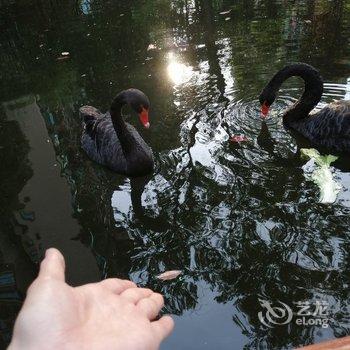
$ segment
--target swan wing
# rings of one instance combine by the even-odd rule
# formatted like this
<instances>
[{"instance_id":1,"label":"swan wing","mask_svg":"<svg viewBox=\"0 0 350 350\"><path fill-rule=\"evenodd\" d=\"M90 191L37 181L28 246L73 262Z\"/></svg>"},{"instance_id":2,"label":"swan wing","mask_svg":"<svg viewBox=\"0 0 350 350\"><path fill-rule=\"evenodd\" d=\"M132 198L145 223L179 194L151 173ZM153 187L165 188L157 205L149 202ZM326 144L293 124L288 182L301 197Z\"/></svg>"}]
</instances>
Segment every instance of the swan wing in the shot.
<instances>
[{"instance_id":1,"label":"swan wing","mask_svg":"<svg viewBox=\"0 0 350 350\"><path fill-rule=\"evenodd\" d=\"M81 141L82 141L82 147L90 158L98 163L106 166L117 173L126 174L127 170L127 162L115 130L109 113L96 115L92 120L91 118L86 121L84 130Z\"/></svg>"},{"instance_id":2,"label":"swan wing","mask_svg":"<svg viewBox=\"0 0 350 350\"><path fill-rule=\"evenodd\" d=\"M350 139L350 103L347 101L337 101L329 104L311 118L316 118L315 123L315 128L317 128L318 134L323 138L346 138Z\"/></svg>"},{"instance_id":3,"label":"swan wing","mask_svg":"<svg viewBox=\"0 0 350 350\"><path fill-rule=\"evenodd\" d=\"M304 124L305 136L306 136L317 144L338 151L348 151L350 148L350 101L338 101L329 104L321 110L305 119Z\"/></svg>"},{"instance_id":4,"label":"swan wing","mask_svg":"<svg viewBox=\"0 0 350 350\"><path fill-rule=\"evenodd\" d=\"M104 115L99 111L99 110L94 107L90 106L84 106L79 109L80 116L85 123L98 119Z\"/></svg>"}]
</instances>

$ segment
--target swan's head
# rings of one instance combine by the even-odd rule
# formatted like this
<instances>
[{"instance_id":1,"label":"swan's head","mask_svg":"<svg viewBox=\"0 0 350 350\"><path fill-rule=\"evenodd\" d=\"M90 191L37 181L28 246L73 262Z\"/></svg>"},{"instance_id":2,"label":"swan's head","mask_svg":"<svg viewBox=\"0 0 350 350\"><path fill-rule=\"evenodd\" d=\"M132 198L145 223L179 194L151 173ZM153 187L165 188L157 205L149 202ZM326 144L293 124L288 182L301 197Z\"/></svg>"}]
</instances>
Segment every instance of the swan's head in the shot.
<instances>
[{"instance_id":1,"label":"swan's head","mask_svg":"<svg viewBox=\"0 0 350 350\"><path fill-rule=\"evenodd\" d=\"M268 85L262 92L259 97L260 105L261 103L261 115L265 118L266 118L269 111L270 106L272 105L276 98L276 93L270 89L269 90Z\"/></svg>"},{"instance_id":2,"label":"swan's head","mask_svg":"<svg viewBox=\"0 0 350 350\"><path fill-rule=\"evenodd\" d=\"M137 89L129 89L124 92L124 95L126 103L130 105L131 107L139 116L140 121L144 127L148 129L150 126L149 119L149 115L150 102L147 96L141 91Z\"/></svg>"}]
</instances>

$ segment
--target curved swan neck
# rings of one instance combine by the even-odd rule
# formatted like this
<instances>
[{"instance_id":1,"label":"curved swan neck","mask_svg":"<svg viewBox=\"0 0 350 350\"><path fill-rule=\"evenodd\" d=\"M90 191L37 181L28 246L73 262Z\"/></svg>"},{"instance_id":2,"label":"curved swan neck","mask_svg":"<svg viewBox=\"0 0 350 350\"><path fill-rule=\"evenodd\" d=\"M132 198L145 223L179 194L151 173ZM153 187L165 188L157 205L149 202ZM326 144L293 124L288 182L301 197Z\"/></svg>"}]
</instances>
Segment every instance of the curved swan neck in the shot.
<instances>
[{"instance_id":1,"label":"curved swan neck","mask_svg":"<svg viewBox=\"0 0 350 350\"><path fill-rule=\"evenodd\" d=\"M122 117L122 107L128 103L125 100L124 93L122 92L115 97L111 105L110 110L111 117L114 123L118 121L122 121L124 125L125 124Z\"/></svg>"},{"instance_id":2,"label":"curved swan neck","mask_svg":"<svg viewBox=\"0 0 350 350\"><path fill-rule=\"evenodd\" d=\"M127 104L127 103L124 91L116 96L111 105L110 109L110 113L114 128L119 140L124 153L128 153L133 147L133 141L128 130L123 118L122 114L122 110L123 106Z\"/></svg>"},{"instance_id":3,"label":"curved swan neck","mask_svg":"<svg viewBox=\"0 0 350 350\"><path fill-rule=\"evenodd\" d=\"M288 66L279 71L272 79L269 84L272 89L277 93L277 92L284 81L293 76L303 78L305 85L304 91L301 97L292 107L288 109L284 115L284 119L287 123L290 122L302 119L308 116L310 112L318 103L321 99L323 92L323 80L319 73L316 69L309 65L301 63L297 63Z\"/></svg>"}]
</instances>

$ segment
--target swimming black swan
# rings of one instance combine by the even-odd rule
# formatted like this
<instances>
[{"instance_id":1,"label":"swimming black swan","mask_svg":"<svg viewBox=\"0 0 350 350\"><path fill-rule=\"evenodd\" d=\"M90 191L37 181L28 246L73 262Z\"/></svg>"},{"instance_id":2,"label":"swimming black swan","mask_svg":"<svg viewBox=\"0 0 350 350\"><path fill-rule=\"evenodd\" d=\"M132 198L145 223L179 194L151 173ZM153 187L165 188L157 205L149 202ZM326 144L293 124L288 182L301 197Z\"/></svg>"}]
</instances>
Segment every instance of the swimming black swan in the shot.
<instances>
[{"instance_id":1,"label":"swimming black swan","mask_svg":"<svg viewBox=\"0 0 350 350\"><path fill-rule=\"evenodd\" d=\"M80 113L83 119L83 132L81 140L83 148L91 159L105 166L118 173L132 177L147 175L153 171L154 162L152 151L133 126L125 122L122 115L122 109L124 105L130 105L132 109L138 113L141 122L145 128L149 128L148 112L150 104L147 96L139 90L135 89L129 89L119 93L113 101L109 112L103 114L95 108L90 106L85 106L80 108Z\"/></svg>"},{"instance_id":2,"label":"swimming black swan","mask_svg":"<svg viewBox=\"0 0 350 350\"><path fill-rule=\"evenodd\" d=\"M261 93L259 99L262 106L261 111L262 115L266 117L270 107L275 100L278 91L283 82L290 77L294 76L301 77L305 83L305 89L301 98L283 114L283 119L285 126L295 130L311 141L315 145L323 147L336 152L350 152L350 101L339 101L330 103L317 113L310 113L320 100L323 93L323 81L318 71L311 66L303 63L297 63L286 66L276 74L266 86Z\"/></svg>"}]
</instances>

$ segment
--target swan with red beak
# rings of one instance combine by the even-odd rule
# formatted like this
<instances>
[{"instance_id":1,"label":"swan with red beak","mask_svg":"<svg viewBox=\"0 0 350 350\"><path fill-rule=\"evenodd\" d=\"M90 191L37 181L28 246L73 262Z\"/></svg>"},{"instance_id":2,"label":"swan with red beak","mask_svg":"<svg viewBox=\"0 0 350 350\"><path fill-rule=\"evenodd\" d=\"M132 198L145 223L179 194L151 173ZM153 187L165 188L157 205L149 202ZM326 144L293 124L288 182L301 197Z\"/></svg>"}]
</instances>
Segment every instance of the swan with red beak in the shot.
<instances>
[{"instance_id":1,"label":"swan with red beak","mask_svg":"<svg viewBox=\"0 0 350 350\"><path fill-rule=\"evenodd\" d=\"M82 147L90 158L96 162L101 164L118 173L132 177L143 176L152 173L154 166L154 160L151 148L146 143L136 129L130 124L124 121L122 110L125 105L129 106L138 114L141 124L147 129L150 127L149 116L150 103L148 97L141 91L137 89L128 89L119 93L114 99L108 112L103 114L95 108L90 106L84 106L80 110L83 121Z\"/></svg>"},{"instance_id":2,"label":"swan with red beak","mask_svg":"<svg viewBox=\"0 0 350 350\"><path fill-rule=\"evenodd\" d=\"M332 102L326 105L322 109L315 111L313 110L321 100L323 92L323 80L318 70L311 66L305 63L292 63L279 70L271 79L263 89L259 97L259 101L261 105L261 114L265 118L269 111L269 107L273 104L284 81L292 77L300 77L304 82L304 90L301 96L295 103L279 114L282 116L284 126L289 129L293 129L310 141L314 147L321 147L323 151L338 153L345 153L350 154L350 101L342 100Z\"/></svg>"}]
</instances>

